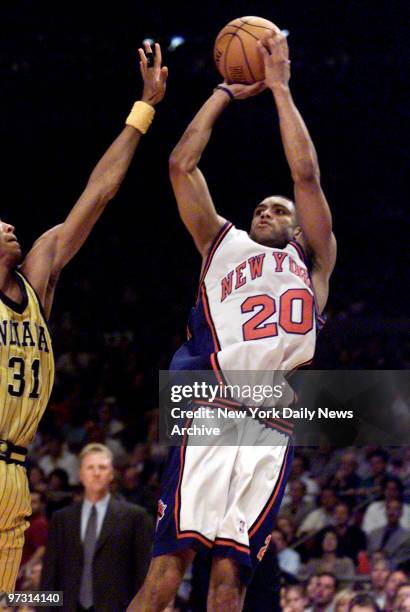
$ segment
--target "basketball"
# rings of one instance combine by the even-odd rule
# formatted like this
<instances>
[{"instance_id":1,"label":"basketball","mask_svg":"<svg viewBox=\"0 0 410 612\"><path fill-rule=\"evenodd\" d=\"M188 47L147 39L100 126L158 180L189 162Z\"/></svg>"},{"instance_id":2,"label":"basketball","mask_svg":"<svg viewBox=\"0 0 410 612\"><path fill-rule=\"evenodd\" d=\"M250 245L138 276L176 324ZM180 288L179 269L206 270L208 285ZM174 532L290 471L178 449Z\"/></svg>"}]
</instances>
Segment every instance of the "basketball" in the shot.
<instances>
[{"instance_id":1,"label":"basketball","mask_svg":"<svg viewBox=\"0 0 410 612\"><path fill-rule=\"evenodd\" d=\"M268 35L270 31L280 32L279 28L271 21L255 16L249 16L236 19L230 22L219 32L214 45L214 59L218 70L228 83L236 83L251 84L264 79L264 68L263 61L257 46L258 41Z\"/></svg>"}]
</instances>

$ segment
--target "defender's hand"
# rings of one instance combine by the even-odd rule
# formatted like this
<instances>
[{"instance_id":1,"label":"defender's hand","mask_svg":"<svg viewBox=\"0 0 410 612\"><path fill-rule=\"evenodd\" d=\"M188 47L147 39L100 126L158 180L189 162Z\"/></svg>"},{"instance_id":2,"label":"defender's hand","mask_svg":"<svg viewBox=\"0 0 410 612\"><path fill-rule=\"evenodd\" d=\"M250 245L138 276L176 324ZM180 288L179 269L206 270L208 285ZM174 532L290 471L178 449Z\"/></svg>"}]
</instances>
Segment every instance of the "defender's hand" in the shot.
<instances>
[{"instance_id":1,"label":"defender's hand","mask_svg":"<svg viewBox=\"0 0 410 612\"><path fill-rule=\"evenodd\" d=\"M141 75L142 75L144 82L142 101L154 106L162 100L165 94L166 86L166 82L168 75L168 67L161 67L162 58L160 45L155 42L155 54L152 67L148 67L148 59L146 54L152 54L152 50L150 44L146 42L144 44L145 50L139 47L140 65Z\"/></svg>"},{"instance_id":2,"label":"defender's hand","mask_svg":"<svg viewBox=\"0 0 410 612\"><path fill-rule=\"evenodd\" d=\"M258 41L258 48L263 58L265 70L265 83L271 90L278 86L287 86L290 78L290 68L289 51L286 36L282 32L278 33L271 33L261 41Z\"/></svg>"},{"instance_id":3,"label":"defender's hand","mask_svg":"<svg viewBox=\"0 0 410 612\"><path fill-rule=\"evenodd\" d=\"M230 90L236 100L245 99L256 95L260 93L265 89L266 89L266 85L264 81L258 81L252 85L240 84L229 84L224 81L221 85L226 88Z\"/></svg>"}]
</instances>

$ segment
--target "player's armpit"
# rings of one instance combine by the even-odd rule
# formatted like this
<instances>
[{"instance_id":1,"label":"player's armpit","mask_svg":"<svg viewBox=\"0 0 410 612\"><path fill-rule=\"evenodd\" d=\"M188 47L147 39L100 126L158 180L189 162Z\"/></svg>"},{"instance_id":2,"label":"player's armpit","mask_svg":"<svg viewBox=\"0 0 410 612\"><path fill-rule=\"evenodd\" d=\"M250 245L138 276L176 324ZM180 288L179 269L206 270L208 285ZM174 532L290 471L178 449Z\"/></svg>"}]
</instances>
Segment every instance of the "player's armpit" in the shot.
<instances>
[{"instance_id":1,"label":"player's armpit","mask_svg":"<svg viewBox=\"0 0 410 612\"><path fill-rule=\"evenodd\" d=\"M36 241L24 260L21 270L35 290L48 316L50 312L52 303L52 298L50 301L50 288L52 287L52 296L60 271L55 268L55 257L57 248L58 236L61 225L57 225L40 236Z\"/></svg>"},{"instance_id":2,"label":"player's armpit","mask_svg":"<svg viewBox=\"0 0 410 612\"><path fill-rule=\"evenodd\" d=\"M204 176L198 167L188 171L183 164L171 156L170 163L170 175L171 181L177 202L180 215L183 222L192 236L197 247L202 256L206 256L211 244L226 220L217 213L208 189Z\"/></svg>"}]
</instances>

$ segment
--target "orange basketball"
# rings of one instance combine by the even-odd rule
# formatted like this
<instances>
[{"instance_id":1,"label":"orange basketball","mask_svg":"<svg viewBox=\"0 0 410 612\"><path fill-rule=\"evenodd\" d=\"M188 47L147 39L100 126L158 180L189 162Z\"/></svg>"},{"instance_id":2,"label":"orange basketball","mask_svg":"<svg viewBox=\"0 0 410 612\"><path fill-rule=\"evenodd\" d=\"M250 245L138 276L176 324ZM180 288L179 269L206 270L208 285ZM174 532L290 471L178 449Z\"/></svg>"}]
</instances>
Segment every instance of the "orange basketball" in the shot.
<instances>
[{"instance_id":1,"label":"orange basketball","mask_svg":"<svg viewBox=\"0 0 410 612\"><path fill-rule=\"evenodd\" d=\"M214 59L218 70L228 83L238 83L251 84L264 78L264 67L262 58L257 48L257 41L267 36L270 31L280 32L279 28L269 20L253 16L249 16L236 19L230 22L219 32L214 45Z\"/></svg>"}]
</instances>

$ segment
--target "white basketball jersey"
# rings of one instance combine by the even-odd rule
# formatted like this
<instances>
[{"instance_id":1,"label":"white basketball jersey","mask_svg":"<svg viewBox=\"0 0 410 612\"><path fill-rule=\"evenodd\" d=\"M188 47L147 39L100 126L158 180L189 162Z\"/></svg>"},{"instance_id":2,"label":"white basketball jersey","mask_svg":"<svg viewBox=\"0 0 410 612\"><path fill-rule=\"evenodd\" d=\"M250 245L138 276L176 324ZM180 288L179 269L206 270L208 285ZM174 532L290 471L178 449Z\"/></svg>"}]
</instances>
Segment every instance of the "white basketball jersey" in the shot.
<instances>
[{"instance_id":1,"label":"white basketball jersey","mask_svg":"<svg viewBox=\"0 0 410 612\"><path fill-rule=\"evenodd\" d=\"M318 321L316 315L315 301L306 260L302 248L293 240L283 249L267 247L252 240L247 233L227 223L222 229L212 247L203 268L197 304L192 311L189 324L190 339L174 356L170 369L200 369L205 367L205 360L194 357L208 355L212 368L223 370L291 370L310 361L314 354Z\"/></svg>"}]
</instances>

